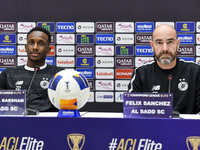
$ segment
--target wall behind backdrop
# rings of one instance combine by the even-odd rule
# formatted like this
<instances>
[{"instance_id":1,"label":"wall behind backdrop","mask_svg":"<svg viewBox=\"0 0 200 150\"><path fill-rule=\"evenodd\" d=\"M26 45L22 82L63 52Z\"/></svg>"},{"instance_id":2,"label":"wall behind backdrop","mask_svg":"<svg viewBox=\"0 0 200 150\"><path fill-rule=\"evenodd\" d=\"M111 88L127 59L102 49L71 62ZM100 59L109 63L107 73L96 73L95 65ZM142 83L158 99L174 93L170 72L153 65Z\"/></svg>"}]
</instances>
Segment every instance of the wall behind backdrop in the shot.
<instances>
[{"instance_id":1,"label":"wall behind backdrop","mask_svg":"<svg viewBox=\"0 0 200 150\"><path fill-rule=\"evenodd\" d=\"M0 22L55 22L55 24L58 22L95 22L113 22L114 24L117 22L134 22L134 26L136 22L174 22L175 25L177 21L178 22L195 22L195 24L200 21L200 10L199 8L200 4L200 0L70 0L35 0L31 1L21 0L0 0ZM118 87L120 84L125 86L130 79L117 79L114 74L113 79L99 79L94 75L93 79L89 79L94 87L91 88L93 99L84 106L81 110L94 111L122 111L122 107L123 105L122 100L115 100L119 98L121 93L125 92L127 91ZM106 84L107 81L112 81L113 89L109 90L104 89L96 90L97 82L102 82ZM109 100L109 95L95 95L99 92L101 93L108 92L113 93ZM116 69L122 69L119 67L114 66L109 68L110 67L100 68L101 69L113 69L115 74ZM96 101L97 97L103 97L107 96L109 102L106 102L106 99ZM94 69L94 74L95 74L96 69L100 69L94 63L94 67L90 67ZM128 69L133 69L136 67L135 63L135 59L132 67L128 67ZM194 53L193 57L195 62L198 55ZM117 57L115 53L112 57L115 59L113 59L115 62ZM135 54L132 56L126 56L129 58L136 58ZM96 54L95 51L93 56L88 56L91 57L96 58ZM113 47L118 46L114 41ZM196 41L192 46L197 47ZM108 34L117 34L114 29L114 32ZM135 38L136 31L135 30L133 33ZM78 69L77 68L75 63L74 69ZM135 42L131 46L136 46ZM17 52L15 57L19 57ZM94 47L96 46L96 43L93 43ZM195 30L192 34L197 33ZM57 46L57 42L53 45ZM73 46L77 46L76 42ZM57 57L57 52L54 56ZM118 95L115 94L119 91ZM96 32L91 34L97 34ZM105 56L103 56L109 58L111 57ZM15 44L18 46L18 43Z\"/></svg>"}]
</instances>

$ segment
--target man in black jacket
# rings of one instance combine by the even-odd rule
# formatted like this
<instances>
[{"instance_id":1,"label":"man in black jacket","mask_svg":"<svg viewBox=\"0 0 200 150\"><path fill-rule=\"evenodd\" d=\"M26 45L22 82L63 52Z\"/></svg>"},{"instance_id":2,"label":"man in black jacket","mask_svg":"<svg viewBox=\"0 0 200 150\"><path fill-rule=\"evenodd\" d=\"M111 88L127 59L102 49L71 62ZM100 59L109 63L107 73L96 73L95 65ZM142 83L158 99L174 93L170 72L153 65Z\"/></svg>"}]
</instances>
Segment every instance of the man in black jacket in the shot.
<instances>
[{"instance_id":1,"label":"man in black jacket","mask_svg":"<svg viewBox=\"0 0 200 150\"><path fill-rule=\"evenodd\" d=\"M39 66L39 69L36 74L33 82L30 88L27 99L28 100L27 105L28 103L27 107L35 110L42 111L58 111L58 109L53 106L50 101L48 97L47 90L50 79L58 72L64 69L64 68L46 64L45 62L46 58L46 56L50 51L51 49L49 45L50 45L50 41L51 37L50 33L45 29L41 27L36 27L29 31L27 35L27 43L25 46L26 51L28 56L27 65L9 68L3 71L0 75L0 89L3 90L27 90L29 86L35 70L34 71L35 66Z\"/></svg>"},{"instance_id":2,"label":"man in black jacket","mask_svg":"<svg viewBox=\"0 0 200 150\"><path fill-rule=\"evenodd\" d=\"M194 114L200 112L200 66L193 62L189 62L182 60L177 57L177 50L179 47L180 41L177 37L176 31L171 26L167 25L161 25L155 29L153 33L153 38L150 44L153 50L154 50L155 60L149 63L143 65L135 69L128 87L128 92L141 92L164 93L168 93L169 87L169 80L172 78L170 90L170 93L173 93L173 110L180 112L182 114Z\"/></svg>"}]
</instances>

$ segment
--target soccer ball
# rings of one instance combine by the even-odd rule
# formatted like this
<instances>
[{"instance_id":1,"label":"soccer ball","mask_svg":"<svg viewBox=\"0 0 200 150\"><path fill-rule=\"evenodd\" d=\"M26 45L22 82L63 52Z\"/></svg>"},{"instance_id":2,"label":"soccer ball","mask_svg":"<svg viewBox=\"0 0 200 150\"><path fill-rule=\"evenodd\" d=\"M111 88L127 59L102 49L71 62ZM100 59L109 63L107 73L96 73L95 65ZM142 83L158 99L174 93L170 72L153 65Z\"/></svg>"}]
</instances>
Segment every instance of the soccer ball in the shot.
<instances>
[{"instance_id":1,"label":"soccer ball","mask_svg":"<svg viewBox=\"0 0 200 150\"><path fill-rule=\"evenodd\" d=\"M79 72L78 72L74 70L63 70L59 72L52 77L49 83L48 90L48 95L51 102L56 108L64 110L75 110L79 109L85 105L89 97L90 89L88 82L85 76Z\"/></svg>"}]
</instances>

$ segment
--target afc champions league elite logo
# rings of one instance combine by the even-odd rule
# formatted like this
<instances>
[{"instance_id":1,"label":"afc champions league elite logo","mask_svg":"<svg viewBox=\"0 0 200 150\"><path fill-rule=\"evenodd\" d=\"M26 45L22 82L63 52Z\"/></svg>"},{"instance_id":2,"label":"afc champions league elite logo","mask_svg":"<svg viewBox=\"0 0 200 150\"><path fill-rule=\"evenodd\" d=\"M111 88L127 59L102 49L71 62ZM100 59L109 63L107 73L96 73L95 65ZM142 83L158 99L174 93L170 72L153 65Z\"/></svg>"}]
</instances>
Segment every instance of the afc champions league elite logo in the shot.
<instances>
[{"instance_id":1,"label":"afc champions league elite logo","mask_svg":"<svg viewBox=\"0 0 200 150\"><path fill-rule=\"evenodd\" d=\"M186 80L183 78L184 79L179 79L180 82L179 82L178 86L179 90L184 91L186 91L188 88L188 83L184 81Z\"/></svg>"},{"instance_id":2,"label":"afc champions league elite logo","mask_svg":"<svg viewBox=\"0 0 200 150\"><path fill-rule=\"evenodd\" d=\"M85 140L85 136L82 134L75 133L71 134L68 134L67 138L68 144L71 150L81 150L84 145Z\"/></svg>"},{"instance_id":3,"label":"afc champions league elite logo","mask_svg":"<svg viewBox=\"0 0 200 150\"><path fill-rule=\"evenodd\" d=\"M198 149L200 145L200 137L198 136L191 136L186 138L186 142L188 149L189 150L200 150Z\"/></svg>"}]
</instances>

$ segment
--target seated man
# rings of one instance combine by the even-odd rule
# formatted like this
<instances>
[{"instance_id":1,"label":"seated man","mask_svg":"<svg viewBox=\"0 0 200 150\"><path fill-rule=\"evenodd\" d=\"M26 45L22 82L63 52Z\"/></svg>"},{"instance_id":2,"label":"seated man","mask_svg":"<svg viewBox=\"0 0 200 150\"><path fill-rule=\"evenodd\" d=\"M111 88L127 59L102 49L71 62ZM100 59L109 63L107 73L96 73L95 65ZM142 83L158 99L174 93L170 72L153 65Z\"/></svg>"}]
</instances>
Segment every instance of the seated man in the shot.
<instances>
[{"instance_id":1,"label":"seated man","mask_svg":"<svg viewBox=\"0 0 200 150\"><path fill-rule=\"evenodd\" d=\"M143 65L135 69L134 74L133 72L132 78L129 84L128 91L129 93L134 92L141 92L164 93L168 93L168 90L170 90L170 93L173 93L173 110L180 112L182 114L194 114L200 112L200 66L193 62L189 62L182 60L177 57L177 50L179 47L180 41L177 37L176 31L171 26L167 25L161 25L154 30L153 34L153 38L150 44L153 50L154 50L155 60L149 63ZM171 82L171 87L169 87L169 75L172 79Z\"/></svg>"},{"instance_id":2,"label":"seated man","mask_svg":"<svg viewBox=\"0 0 200 150\"><path fill-rule=\"evenodd\" d=\"M50 79L58 72L62 70L64 70L64 68L46 64L45 62L46 58L46 56L50 51L51 49L49 45L50 45L51 36L49 32L45 29L41 27L36 27L29 31L27 35L27 43L25 46L26 51L28 56L27 65L9 68L3 71L0 75L0 89L3 90L27 90L29 86L35 70L34 69L35 66L39 66L39 69L36 74L28 95L28 99L27 106L28 108L35 109L41 111L57 111L57 110L51 103L48 97L47 90Z\"/></svg>"}]
</instances>

